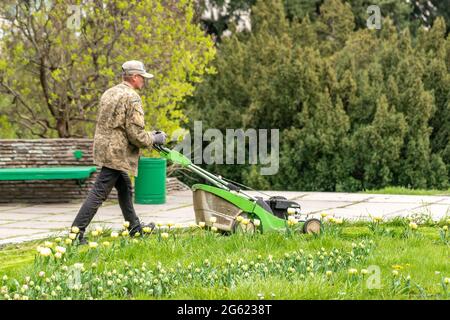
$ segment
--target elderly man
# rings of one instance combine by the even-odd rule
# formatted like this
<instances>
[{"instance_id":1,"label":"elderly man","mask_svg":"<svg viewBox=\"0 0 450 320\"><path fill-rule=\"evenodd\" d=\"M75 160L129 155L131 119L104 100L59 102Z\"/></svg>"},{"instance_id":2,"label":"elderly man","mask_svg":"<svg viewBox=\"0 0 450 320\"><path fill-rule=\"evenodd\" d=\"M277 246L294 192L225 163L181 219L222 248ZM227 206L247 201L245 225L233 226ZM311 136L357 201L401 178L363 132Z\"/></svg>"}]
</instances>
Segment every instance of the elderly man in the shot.
<instances>
[{"instance_id":1,"label":"elderly man","mask_svg":"<svg viewBox=\"0 0 450 320\"><path fill-rule=\"evenodd\" d=\"M128 172L132 172L136 177L139 157L140 148L149 148L154 144L164 144L166 139L166 133L158 131L149 132L145 131L144 113L141 98L135 90L141 90L145 84L145 79L152 79L153 75L146 72L142 61L126 61L122 66L122 76L123 82L107 90L101 97L94 140L94 161L101 169L93 187L90 191L87 198L80 209L71 227L79 227L79 243L86 243L85 231L98 209L107 198L113 187L117 188L120 207L125 220L129 222L129 232L131 236L138 232L142 234L142 228L147 226L153 229L155 224L144 225L140 222L134 210L132 198L132 185Z\"/></svg>"}]
</instances>

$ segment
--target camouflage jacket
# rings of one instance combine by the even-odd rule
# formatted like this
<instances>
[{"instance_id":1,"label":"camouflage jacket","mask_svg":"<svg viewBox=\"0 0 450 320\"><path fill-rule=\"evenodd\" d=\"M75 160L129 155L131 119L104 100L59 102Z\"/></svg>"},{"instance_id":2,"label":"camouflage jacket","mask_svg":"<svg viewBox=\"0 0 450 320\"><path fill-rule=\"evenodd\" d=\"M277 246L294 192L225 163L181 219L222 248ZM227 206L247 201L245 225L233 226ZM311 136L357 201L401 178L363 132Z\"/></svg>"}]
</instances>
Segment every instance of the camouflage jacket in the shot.
<instances>
[{"instance_id":1,"label":"camouflage jacket","mask_svg":"<svg viewBox=\"0 0 450 320\"><path fill-rule=\"evenodd\" d=\"M105 91L102 96L100 102L94 139L94 163L99 166L103 166L114 169L132 173L137 176L140 148L147 148L152 146L152 135L145 130L144 112L142 106L142 102L137 92L129 85L125 81Z\"/></svg>"}]
</instances>

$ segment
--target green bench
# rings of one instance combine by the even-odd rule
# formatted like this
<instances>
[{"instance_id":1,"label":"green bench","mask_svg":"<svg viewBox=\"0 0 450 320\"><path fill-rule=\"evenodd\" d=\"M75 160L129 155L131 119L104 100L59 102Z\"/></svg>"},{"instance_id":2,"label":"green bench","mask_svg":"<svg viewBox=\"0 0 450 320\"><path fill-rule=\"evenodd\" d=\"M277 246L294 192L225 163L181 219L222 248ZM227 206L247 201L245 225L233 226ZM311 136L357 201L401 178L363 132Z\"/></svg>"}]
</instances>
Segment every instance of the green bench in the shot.
<instances>
[{"instance_id":1,"label":"green bench","mask_svg":"<svg viewBox=\"0 0 450 320\"><path fill-rule=\"evenodd\" d=\"M86 179L88 179L92 173L96 172L96 166L76 166L72 167L51 167L29 168L0 168L0 181L27 180L53 180L74 179L81 183Z\"/></svg>"}]
</instances>

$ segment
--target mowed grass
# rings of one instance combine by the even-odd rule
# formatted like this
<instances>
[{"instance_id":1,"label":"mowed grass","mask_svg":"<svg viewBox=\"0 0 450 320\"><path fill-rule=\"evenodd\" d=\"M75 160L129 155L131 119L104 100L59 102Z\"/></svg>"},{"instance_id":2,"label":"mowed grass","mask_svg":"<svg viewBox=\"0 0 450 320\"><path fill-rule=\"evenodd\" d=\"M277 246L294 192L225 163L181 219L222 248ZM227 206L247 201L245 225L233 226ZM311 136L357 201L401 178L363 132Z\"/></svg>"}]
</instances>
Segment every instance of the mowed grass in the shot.
<instances>
[{"instance_id":1,"label":"mowed grass","mask_svg":"<svg viewBox=\"0 0 450 320\"><path fill-rule=\"evenodd\" d=\"M445 190L425 189L411 189L403 187L384 187L386 188L377 189L365 190L364 193L373 194L379 194L402 195L430 195L430 196L434 195L439 196L443 195L447 196L450 195L450 189Z\"/></svg>"},{"instance_id":2,"label":"mowed grass","mask_svg":"<svg viewBox=\"0 0 450 320\"><path fill-rule=\"evenodd\" d=\"M273 233L250 235L223 235L203 230L181 232L165 240L153 234L136 240L127 238L111 239L108 232L94 240L100 245L93 250L87 246L65 246L68 250L61 259L38 258L35 262L36 248L43 241L5 247L0 250L0 277L6 275L9 280L2 280L2 285L8 287L8 295L13 299L14 293L32 299L86 299L91 297L102 299L448 299L450 293L444 279L450 277L450 255L448 237L442 238L442 225L420 227L413 231L397 223L381 225L383 229L390 229L387 233L374 233L368 224L360 223L354 224L344 223L337 232L326 232L319 236L299 234ZM82 289L77 290L66 286L67 278L62 270L65 265L71 268L77 263L83 263L81 282ZM338 256L342 257L343 262L326 264L327 259L332 260ZM361 247L365 253L360 255L358 250L352 259L349 253ZM41 285L41 290L33 290L30 281ZM133 284L134 279L144 279L142 283ZM45 271L45 276L39 277L39 271ZM103 246L105 240L114 245ZM28 290L20 290L25 283ZM360 272L365 269L369 271L366 275ZM144 264L145 272L139 270ZM335 250L340 253L330 256ZM52 289L61 286L59 291ZM103 291L96 290L100 285ZM229 277L222 275L228 272ZM311 267L309 272L305 266ZM394 268L398 274L393 274Z\"/></svg>"}]
</instances>

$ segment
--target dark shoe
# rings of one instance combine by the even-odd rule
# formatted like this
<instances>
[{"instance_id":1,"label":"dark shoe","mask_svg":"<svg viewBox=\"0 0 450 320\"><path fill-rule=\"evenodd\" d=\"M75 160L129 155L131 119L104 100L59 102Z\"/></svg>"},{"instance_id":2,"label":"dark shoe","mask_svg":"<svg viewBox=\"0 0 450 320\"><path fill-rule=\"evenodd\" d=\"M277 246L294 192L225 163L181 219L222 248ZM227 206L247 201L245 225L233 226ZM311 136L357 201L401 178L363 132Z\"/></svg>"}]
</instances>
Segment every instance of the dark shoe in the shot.
<instances>
[{"instance_id":1,"label":"dark shoe","mask_svg":"<svg viewBox=\"0 0 450 320\"><path fill-rule=\"evenodd\" d=\"M84 235L83 233L79 233L78 236L78 244L80 245L84 245L88 244L88 240L87 239Z\"/></svg>"},{"instance_id":2,"label":"dark shoe","mask_svg":"<svg viewBox=\"0 0 450 320\"><path fill-rule=\"evenodd\" d=\"M141 224L131 229L129 234L130 234L131 237L135 235L135 234L139 232L142 236L143 232L144 234L143 229L149 227L151 229L150 233L151 232L154 230L155 226L156 225L152 222L151 222L147 224L143 223L141 223Z\"/></svg>"}]
</instances>

